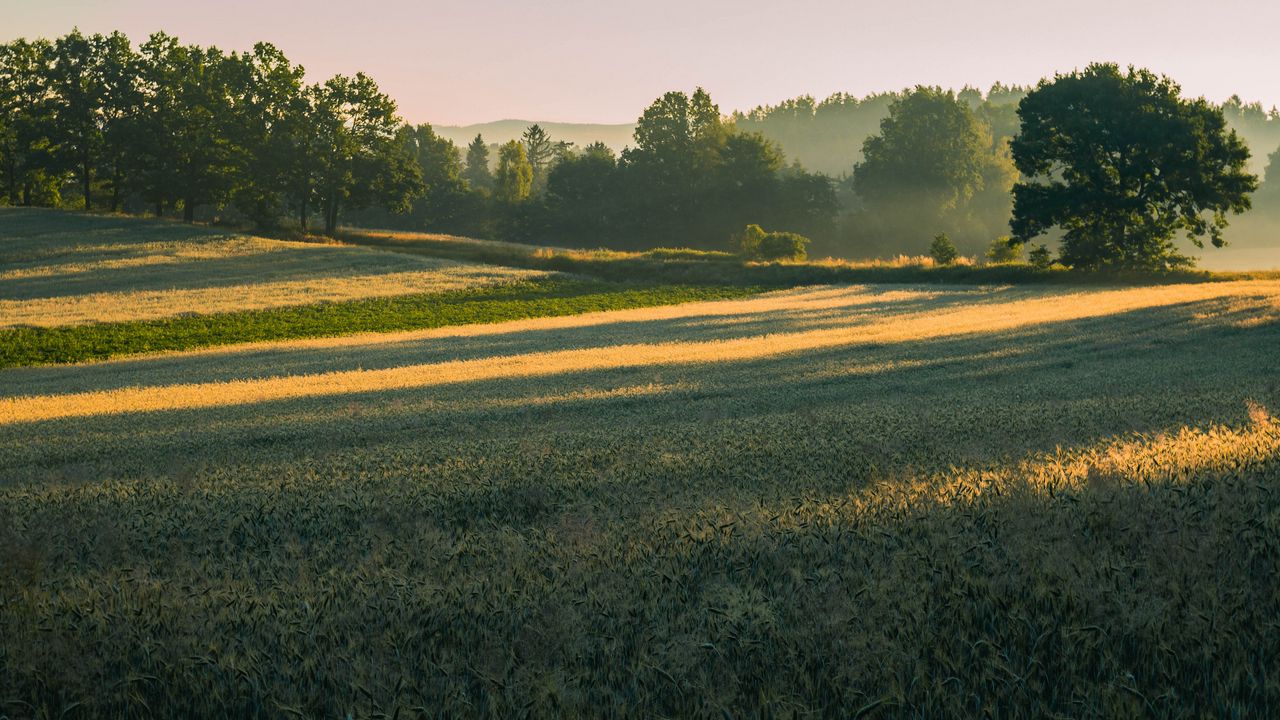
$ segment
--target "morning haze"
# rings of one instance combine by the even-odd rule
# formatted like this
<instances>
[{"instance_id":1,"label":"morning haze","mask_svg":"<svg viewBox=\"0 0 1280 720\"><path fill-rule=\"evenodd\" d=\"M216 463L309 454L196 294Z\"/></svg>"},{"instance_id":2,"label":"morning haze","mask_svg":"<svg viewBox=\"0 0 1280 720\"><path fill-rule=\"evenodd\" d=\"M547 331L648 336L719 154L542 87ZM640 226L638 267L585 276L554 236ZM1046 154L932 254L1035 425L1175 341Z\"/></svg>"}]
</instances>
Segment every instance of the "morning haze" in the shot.
<instances>
[{"instance_id":1,"label":"morning haze","mask_svg":"<svg viewBox=\"0 0 1280 720\"><path fill-rule=\"evenodd\" d=\"M388 2L0 2L0 514L0 720L11 718L1121 718L1278 717L1280 686L1280 124L1274 3L1020 2Z\"/></svg>"}]
</instances>

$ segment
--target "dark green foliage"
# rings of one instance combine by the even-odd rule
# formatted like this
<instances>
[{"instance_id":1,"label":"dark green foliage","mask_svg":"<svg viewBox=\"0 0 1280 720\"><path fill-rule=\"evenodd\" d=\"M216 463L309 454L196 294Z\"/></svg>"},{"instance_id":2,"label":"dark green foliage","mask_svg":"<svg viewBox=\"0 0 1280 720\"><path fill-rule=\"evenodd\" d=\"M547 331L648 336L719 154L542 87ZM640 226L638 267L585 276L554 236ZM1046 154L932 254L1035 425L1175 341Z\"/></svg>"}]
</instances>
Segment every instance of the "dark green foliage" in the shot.
<instances>
[{"instance_id":1,"label":"dark green foliage","mask_svg":"<svg viewBox=\"0 0 1280 720\"><path fill-rule=\"evenodd\" d=\"M1257 187L1257 179L1245 170L1250 153L1234 131L1228 131L1222 111L1202 100L1182 100L1180 87L1170 79L1133 68L1124 73L1114 64L1094 64L1083 70L1044 81L1018 106L1024 129L1012 144L1013 157L1025 180L1014 186L1014 237L1026 241L1058 226L1063 232L1061 258L1070 267L1117 266L1159 270L1186 265L1191 261L1177 252L1171 240L1181 230L1200 248L1206 235L1220 248L1228 213L1241 213L1250 208L1249 194Z\"/></svg>"},{"instance_id":2,"label":"dark green foliage","mask_svg":"<svg viewBox=\"0 0 1280 720\"><path fill-rule=\"evenodd\" d=\"M0 159L3 163L5 193L10 204L30 206L56 204L60 195L54 151L49 131L54 127L54 104L50 101L48 84L52 73L53 45L45 40L28 41L20 39L0 46Z\"/></svg>"},{"instance_id":3,"label":"dark green foliage","mask_svg":"<svg viewBox=\"0 0 1280 720\"><path fill-rule=\"evenodd\" d=\"M302 70L271 45L259 42L250 53L225 53L217 48L185 45L166 33L153 34L136 52L123 34L86 36L76 30L54 42L17 40L0 46L0 192L11 204L57 205L65 195L84 209L153 209L159 216L179 207L185 220L216 218L225 211L265 228L276 226L284 215L294 212L303 230L317 204L323 212L326 230L333 232L342 209L378 206L394 210L408 209L410 197L421 193L416 167L393 140L400 123L393 104L367 76L337 77L321 85L304 87Z\"/></svg>"},{"instance_id":4,"label":"dark green foliage","mask_svg":"<svg viewBox=\"0 0 1280 720\"><path fill-rule=\"evenodd\" d=\"M738 131L724 119L706 91L699 89L692 94L669 92L646 109L635 130L636 144L616 160L604 146L589 146L580 152L563 154L549 177L546 200L550 240L622 248L646 248L670 238L696 248L719 248L748 221L755 220L808 232L830 229L837 209L834 191L827 177L812 175L797 167L784 167L784 158L777 146L758 134ZM520 240L539 240L535 237L515 237Z\"/></svg>"},{"instance_id":5,"label":"dark green foliage","mask_svg":"<svg viewBox=\"0 0 1280 720\"><path fill-rule=\"evenodd\" d=\"M758 288L738 286L678 285L635 286L583 281L544 281L501 287L198 316L182 316L161 320L38 328L0 329L0 368L18 366L89 361L138 353L180 350L248 342L410 330L661 305L745 296L757 292Z\"/></svg>"},{"instance_id":6,"label":"dark green foliage","mask_svg":"<svg viewBox=\"0 0 1280 720\"><path fill-rule=\"evenodd\" d=\"M489 165L490 154L489 149L482 136L478 134L467 148L465 169L462 176L474 190L488 191L492 189L494 182L493 175Z\"/></svg>"},{"instance_id":7,"label":"dark green foliage","mask_svg":"<svg viewBox=\"0 0 1280 720\"><path fill-rule=\"evenodd\" d=\"M947 266L953 264L958 259L959 255L957 248L946 233L940 233L934 237L929 248L929 254L936 264L943 266Z\"/></svg>"},{"instance_id":8,"label":"dark green foliage","mask_svg":"<svg viewBox=\"0 0 1280 720\"><path fill-rule=\"evenodd\" d=\"M1262 183L1254 197L1253 201L1259 211L1280 220L1280 146L1275 151L1270 154Z\"/></svg>"},{"instance_id":9,"label":"dark green foliage","mask_svg":"<svg viewBox=\"0 0 1280 720\"><path fill-rule=\"evenodd\" d=\"M547 179L546 201L557 235L574 242L597 244L614 233L614 220L624 200L618 196L621 182L614 153L600 142L585 147L582 152L567 155L552 168Z\"/></svg>"},{"instance_id":10,"label":"dark green foliage","mask_svg":"<svg viewBox=\"0 0 1280 720\"><path fill-rule=\"evenodd\" d=\"M735 238L735 244L741 257L748 260L775 261L803 261L807 256L807 248L812 240L799 234L790 232L766 232L759 225L750 224Z\"/></svg>"},{"instance_id":11,"label":"dark green foliage","mask_svg":"<svg viewBox=\"0 0 1280 720\"><path fill-rule=\"evenodd\" d=\"M499 166L495 178L494 198L500 202L509 205L520 202L528 198L532 190L533 176L533 167L528 158L525 146L513 140L503 145L499 152Z\"/></svg>"},{"instance_id":12,"label":"dark green foliage","mask_svg":"<svg viewBox=\"0 0 1280 720\"><path fill-rule=\"evenodd\" d=\"M863 207L850 218L850 241L886 256L903 252L900 239L941 228L954 235L968 252L984 251L988 239L1006 227L1009 209L1008 190L1013 181L1012 167L1003 144L993 142L990 128L977 118L967 104L948 90L920 87L893 102L878 134L866 140L863 147L864 160L853 168L852 187Z\"/></svg>"},{"instance_id":13,"label":"dark green foliage","mask_svg":"<svg viewBox=\"0 0 1280 720\"><path fill-rule=\"evenodd\" d=\"M1044 245L1038 245L1029 252L1028 259L1032 267L1038 270L1047 270L1053 265L1053 257L1051 251Z\"/></svg>"},{"instance_id":14,"label":"dark green foliage","mask_svg":"<svg viewBox=\"0 0 1280 720\"><path fill-rule=\"evenodd\" d=\"M182 45L177 38L158 32L140 47L139 83L150 91L143 96L138 141L130 150L138 169L135 183L141 195L160 210L166 207L182 206L184 221L194 221L197 206L225 204L250 153L237 131L238 114L232 98L236 95L237 60L216 48Z\"/></svg>"},{"instance_id":15,"label":"dark green foliage","mask_svg":"<svg viewBox=\"0 0 1280 720\"><path fill-rule=\"evenodd\" d=\"M412 198L423 192L421 169L401 143L396 142L400 124L394 101L380 91L372 79L360 72L354 77L335 76L316 90L317 133L321 164L316 180L319 202L323 214L326 234L333 234L337 226L340 209L348 204L355 208L377 205L396 211L408 211Z\"/></svg>"},{"instance_id":16,"label":"dark green foliage","mask_svg":"<svg viewBox=\"0 0 1280 720\"><path fill-rule=\"evenodd\" d=\"M251 52L241 55L233 69L237 74L233 86L236 90L237 125L235 138L244 151L241 175L232 194L232 204L259 228L273 228L287 213L298 192L297 186L320 165L309 142L311 111L303 86L304 72L301 66L294 65L274 46L259 42Z\"/></svg>"},{"instance_id":17,"label":"dark green foliage","mask_svg":"<svg viewBox=\"0 0 1280 720\"><path fill-rule=\"evenodd\" d=\"M760 242L757 252L757 258L764 260L778 260L801 261L807 258L807 247L811 243L810 239L796 233L788 232L769 232Z\"/></svg>"}]
</instances>

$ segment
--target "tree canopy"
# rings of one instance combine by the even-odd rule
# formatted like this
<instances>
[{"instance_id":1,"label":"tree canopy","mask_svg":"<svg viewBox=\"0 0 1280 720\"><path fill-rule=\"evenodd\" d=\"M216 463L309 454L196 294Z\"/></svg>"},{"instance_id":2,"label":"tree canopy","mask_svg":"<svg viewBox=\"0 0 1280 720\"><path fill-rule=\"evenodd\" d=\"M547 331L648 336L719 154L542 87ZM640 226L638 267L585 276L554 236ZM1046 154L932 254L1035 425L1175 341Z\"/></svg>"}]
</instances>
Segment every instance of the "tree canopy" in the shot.
<instances>
[{"instance_id":1,"label":"tree canopy","mask_svg":"<svg viewBox=\"0 0 1280 720\"><path fill-rule=\"evenodd\" d=\"M309 84L304 70L267 42L240 53L188 44L159 32L137 47L120 33L90 35L75 31L54 40L16 40L0 45L0 202L177 215L185 219L307 228L318 219L330 234L342 223L478 235L520 241L642 249L663 245L726 250L746 225L758 225L810 237L815 253L860 257L918 253L937 233L947 233L963 255L983 255L1010 232L1016 182L1019 209L1010 246L1045 233L1050 246L1061 235L1062 261L1078 266L1123 265L1164 268L1184 262L1170 241L1178 231L1221 245L1227 215L1248 209L1256 178L1280 140L1280 113L1234 98L1219 106L1179 99L1176 85L1148 73L1102 66L1041 83L1034 91L998 84L987 90L923 88L858 97L838 94L819 102L808 96L726 116L703 88L665 93L644 110L635 127L634 143L618 154L597 143L579 147L556 140L538 123L504 146L476 136L462 149L427 124L408 125L397 115L395 102L363 73ZM1280 212L1280 160L1273 156L1255 200L1260 210L1232 229L1231 238L1272 237ZM1242 137L1267 151L1249 165Z\"/></svg>"},{"instance_id":2,"label":"tree canopy","mask_svg":"<svg viewBox=\"0 0 1280 720\"><path fill-rule=\"evenodd\" d=\"M528 158L524 144L512 140L502 146L499 151L499 166L495 178L494 197L501 202L516 203L528 198L532 189L534 169Z\"/></svg>"},{"instance_id":3,"label":"tree canopy","mask_svg":"<svg viewBox=\"0 0 1280 720\"><path fill-rule=\"evenodd\" d=\"M1228 213L1241 213L1250 207L1249 193L1257 188L1257 178L1246 170L1250 152L1234 131L1228 130L1222 111L1201 100L1182 99L1180 87L1170 79L1139 68L1123 71L1115 64L1098 64L1044 81L1018 105L1023 130L1011 145L1013 160L1025 179L1014 186L1013 232L1016 239L1024 242L1058 227L1062 232L1061 261L1073 267L1118 266L1158 270L1188 263L1171 241L1180 230L1200 248L1206 235L1214 246L1222 246Z\"/></svg>"},{"instance_id":4,"label":"tree canopy","mask_svg":"<svg viewBox=\"0 0 1280 720\"><path fill-rule=\"evenodd\" d=\"M341 208L376 205L402 209L422 190L417 167L394 140L400 124L394 104L368 76L336 77L320 85L305 86L303 70L272 45L260 42L248 53L226 53L217 48L183 44L173 36L157 32L135 49L122 33L85 35L77 30L53 42L18 40L0 46L0 168L3 172L3 195L13 204L58 204L68 187L63 178L75 177L81 207L89 210L104 192L111 211L145 202L160 215L175 207L191 222L200 208L234 209L260 226L274 225L284 213L295 210L304 229L311 209L319 206L329 232L335 228Z\"/></svg>"},{"instance_id":5,"label":"tree canopy","mask_svg":"<svg viewBox=\"0 0 1280 720\"><path fill-rule=\"evenodd\" d=\"M868 138L863 145L863 160L853 168L852 187L863 206L858 218L863 229L900 246L913 238L917 243L942 231L955 236L963 247L974 252L985 248L990 238L1002 232L1008 216L1009 190L1015 176L1003 142L993 143L990 127L973 113L968 102L941 88L919 87L891 103L877 135Z\"/></svg>"}]
</instances>

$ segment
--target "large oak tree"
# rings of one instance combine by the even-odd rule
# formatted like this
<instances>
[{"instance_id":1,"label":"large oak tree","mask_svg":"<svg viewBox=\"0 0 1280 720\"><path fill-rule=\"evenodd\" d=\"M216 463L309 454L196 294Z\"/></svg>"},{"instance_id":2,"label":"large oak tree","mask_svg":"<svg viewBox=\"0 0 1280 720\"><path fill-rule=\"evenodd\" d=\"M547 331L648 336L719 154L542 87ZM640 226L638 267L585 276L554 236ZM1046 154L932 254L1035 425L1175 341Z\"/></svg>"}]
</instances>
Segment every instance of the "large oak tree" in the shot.
<instances>
[{"instance_id":1,"label":"large oak tree","mask_svg":"<svg viewBox=\"0 0 1280 720\"><path fill-rule=\"evenodd\" d=\"M1206 235L1214 246L1222 247L1228 213L1241 213L1250 208L1249 193L1256 189L1258 179L1245 170L1250 151L1233 130L1228 130L1222 111L1203 100L1182 99L1180 87L1170 79L1142 69L1121 70L1115 64L1098 64L1043 82L1020 103L1021 134L1011 144L1013 159L1024 180L1014 185L1014 240L1026 241L1058 227L1062 233L1060 260L1069 266L1091 268L1110 266L1144 269L1163 269L1190 264L1190 259L1178 253L1172 238L1181 230L1200 248Z\"/></svg>"}]
</instances>

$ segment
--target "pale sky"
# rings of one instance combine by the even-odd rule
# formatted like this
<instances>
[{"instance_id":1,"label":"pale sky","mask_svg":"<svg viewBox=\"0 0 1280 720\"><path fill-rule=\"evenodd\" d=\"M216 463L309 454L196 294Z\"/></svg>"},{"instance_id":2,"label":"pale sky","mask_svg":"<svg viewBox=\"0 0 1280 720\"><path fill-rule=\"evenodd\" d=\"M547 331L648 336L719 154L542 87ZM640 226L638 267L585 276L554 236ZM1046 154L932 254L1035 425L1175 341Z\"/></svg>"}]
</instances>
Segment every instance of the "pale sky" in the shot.
<instances>
[{"instance_id":1,"label":"pale sky","mask_svg":"<svg viewBox=\"0 0 1280 720\"><path fill-rule=\"evenodd\" d=\"M705 86L726 113L809 93L819 99L839 90L861 95L920 84L987 87L994 81L1029 84L1047 75L1103 60L1148 67L1179 80L1187 94L1219 101L1232 95L1280 106L1280 0L1074 0L985 0L791 1L651 0L625 3L608 0L367 0L340 3L329 0L0 0L0 39L62 35L77 25L85 32L123 31L136 43L160 29L186 42L239 51L262 39L276 44L314 80L364 70L399 103L401 114L412 123L463 124L508 118L609 123L634 121L647 104L667 90Z\"/></svg>"}]
</instances>

